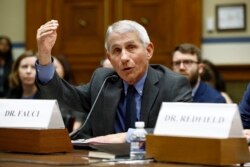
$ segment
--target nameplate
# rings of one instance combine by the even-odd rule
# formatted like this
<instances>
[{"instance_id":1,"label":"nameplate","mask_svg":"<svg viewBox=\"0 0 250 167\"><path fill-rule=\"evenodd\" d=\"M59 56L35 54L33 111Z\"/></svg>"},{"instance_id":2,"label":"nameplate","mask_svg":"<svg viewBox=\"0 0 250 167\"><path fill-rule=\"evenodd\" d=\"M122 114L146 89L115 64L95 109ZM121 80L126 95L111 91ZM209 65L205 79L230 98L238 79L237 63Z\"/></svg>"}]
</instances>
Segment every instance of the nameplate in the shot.
<instances>
[{"instance_id":1,"label":"nameplate","mask_svg":"<svg viewBox=\"0 0 250 167\"><path fill-rule=\"evenodd\" d=\"M56 100L35 100L13 99L0 99L0 128L18 128L41 129L58 129L65 128L63 120Z\"/></svg>"},{"instance_id":2,"label":"nameplate","mask_svg":"<svg viewBox=\"0 0 250 167\"><path fill-rule=\"evenodd\" d=\"M243 137L242 129L243 130L237 104L200 103L188 103L174 102L176 103L163 102L159 114L154 132L154 134L161 135L173 136L196 137L220 138L239 137Z\"/></svg>"}]
</instances>

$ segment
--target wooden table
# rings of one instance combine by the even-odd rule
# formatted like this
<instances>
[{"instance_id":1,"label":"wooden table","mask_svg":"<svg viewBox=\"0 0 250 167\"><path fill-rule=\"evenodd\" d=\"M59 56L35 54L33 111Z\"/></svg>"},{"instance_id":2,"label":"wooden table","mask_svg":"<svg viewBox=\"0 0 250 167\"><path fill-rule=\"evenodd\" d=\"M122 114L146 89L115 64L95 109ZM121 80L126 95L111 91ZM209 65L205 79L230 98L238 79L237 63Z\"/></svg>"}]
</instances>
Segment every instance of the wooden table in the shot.
<instances>
[{"instance_id":1,"label":"wooden table","mask_svg":"<svg viewBox=\"0 0 250 167\"><path fill-rule=\"evenodd\" d=\"M102 160L96 159L90 159L86 156L88 155L88 150L74 150L73 152L69 153L65 153L43 154L36 154L16 153L12 153L0 152L0 167L40 167L61 166L74 166L78 167L83 166L108 166L121 167L136 166L157 167L164 167L162 166L171 167L201 167L202 165L181 164L175 163L164 163L149 161L145 162L139 161L132 163L130 162L132 161L114 162L102 162Z\"/></svg>"}]
</instances>

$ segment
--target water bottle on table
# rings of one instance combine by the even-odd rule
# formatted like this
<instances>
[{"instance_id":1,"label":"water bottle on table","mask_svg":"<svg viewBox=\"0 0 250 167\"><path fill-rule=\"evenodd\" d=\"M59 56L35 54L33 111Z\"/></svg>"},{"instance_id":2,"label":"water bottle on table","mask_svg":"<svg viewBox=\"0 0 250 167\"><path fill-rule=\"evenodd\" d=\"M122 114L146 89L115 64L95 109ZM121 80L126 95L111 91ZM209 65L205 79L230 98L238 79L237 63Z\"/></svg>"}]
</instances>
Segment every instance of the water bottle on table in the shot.
<instances>
[{"instance_id":1,"label":"water bottle on table","mask_svg":"<svg viewBox=\"0 0 250 167\"><path fill-rule=\"evenodd\" d=\"M132 134L131 138L130 155L130 159L134 160L138 160L145 159L146 155L146 149L145 151L146 142L146 135L147 133L145 129L144 128L145 125L144 122L136 122L135 124L135 128L136 128Z\"/></svg>"}]
</instances>

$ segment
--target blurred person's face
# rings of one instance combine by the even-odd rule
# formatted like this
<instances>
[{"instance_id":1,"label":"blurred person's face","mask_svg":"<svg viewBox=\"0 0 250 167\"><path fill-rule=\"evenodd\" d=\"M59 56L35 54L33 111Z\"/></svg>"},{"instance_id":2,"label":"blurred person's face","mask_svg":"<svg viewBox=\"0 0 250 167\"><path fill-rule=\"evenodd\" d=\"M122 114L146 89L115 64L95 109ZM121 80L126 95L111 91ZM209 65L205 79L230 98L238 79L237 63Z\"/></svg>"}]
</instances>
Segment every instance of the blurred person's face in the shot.
<instances>
[{"instance_id":1,"label":"blurred person's face","mask_svg":"<svg viewBox=\"0 0 250 167\"><path fill-rule=\"evenodd\" d=\"M10 48L9 44L7 40L3 38L3 39L0 40L0 65L4 64L4 59L6 59L6 56L9 56L7 55L9 50L10 50Z\"/></svg>"},{"instance_id":2,"label":"blurred person's face","mask_svg":"<svg viewBox=\"0 0 250 167\"><path fill-rule=\"evenodd\" d=\"M215 88L216 84L216 82L215 75L213 71L209 66L209 65L203 63L201 74L202 77L200 78L204 81L211 86Z\"/></svg>"},{"instance_id":3,"label":"blurred person's face","mask_svg":"<svg viewBox=\"0 0 250 167\"><path fill-rule=\"evenodd\" d=\"M0 42L0 52L5 53L10 49L8 42L6 39L1 39Z\"/></svg>"},{"instance_id":4,"label":"blurred person's face","mask_svg":"<svg viewBox=\"0 0 250 167\"><path fill-rule=\"evenodd\" d=\"M149 64L149 60L152 58L154 48L152 43L148 44L145 48L139 38L137 33L135 32L127 32L125 33L111 33L108 39L109 47L108 51L107 52L107 56L109 59L113 67L120 77L129 84L133 84L137 82L145 73L147 70Z\"/></svg>"},{"instance_id":5,"label":"blurred person's face","mask_svg":"<svg viewBox=\"0 0 250 167\"><path fill-rule=\"evenodd\" d=\"M189 79L191 85L193 88L196 84L199 78L199 74L201 69L200 68L197 57L196 55L192 55L188 53L182 53L178 51L176 51L173 56L172 60L173 66L173 71L177 72L177 73L181 74Z\"/></svg>"},{"instance_id":6,"label":"blurred person's face","mask_svg":"<svg viewBox=\"0 0 250 167\"><path fill-rule=\"evenodd\" d=\"M106 58L103 62L103 67L109 68L113 68L113 67L110 61L108 61L110 60Z\"/></svg>"},{"instance_id":7,"label":"blurred person's face","mask_svg":"<svg viewBox=\"0 0 250 167\"><path fill-rule=\"evenodd\" d=\"M64 69L61 63L55 58L54 59L54 63L57 74L58 72L59 77L64 78L65 73L64 75Z\"/></svg>"},{"instance_id":8,"label":"blurred person's face","mask_svg":"<svg viewBox=\"0 0 250 167\"><path fill-rule=\"evenodd\" d=\"M21 81L23 86L31 86L35 85L35 77L36 73L35 66L35 62L37 58L35 56L33 57L27 57L21 60L18 70L19 77Z\"/></svg>"}]
</instances>

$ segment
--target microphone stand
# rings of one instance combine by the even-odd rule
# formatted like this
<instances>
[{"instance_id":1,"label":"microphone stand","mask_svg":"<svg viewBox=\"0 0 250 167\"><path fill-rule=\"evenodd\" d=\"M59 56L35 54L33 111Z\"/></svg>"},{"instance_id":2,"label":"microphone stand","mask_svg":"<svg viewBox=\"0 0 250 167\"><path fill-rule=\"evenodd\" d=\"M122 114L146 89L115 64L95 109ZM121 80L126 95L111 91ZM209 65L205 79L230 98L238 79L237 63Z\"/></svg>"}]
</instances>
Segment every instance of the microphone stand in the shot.
<instances>
[{"instance_id":1,"label":"microphone stand","mask_svg":"<svg viewBox=\"0 0 250 167\"><path fill-rule=\"evenodd\" d=\"M98 100L101 93L105 84L107 83L105 82L109 79L112 79L113 77L113 80L118 79L118 76L114 74L115 75L113 75L106 77L102 84L100 89L97 95L91 108L89 113L88 113L87 117L84 122L81 126L81 127L75 130L70 133L69 134L69 135L71 139L79 134L79 133L85 126L91 115L91 113L92 113L97 101Z\"/></svg>"}]
</instances>

